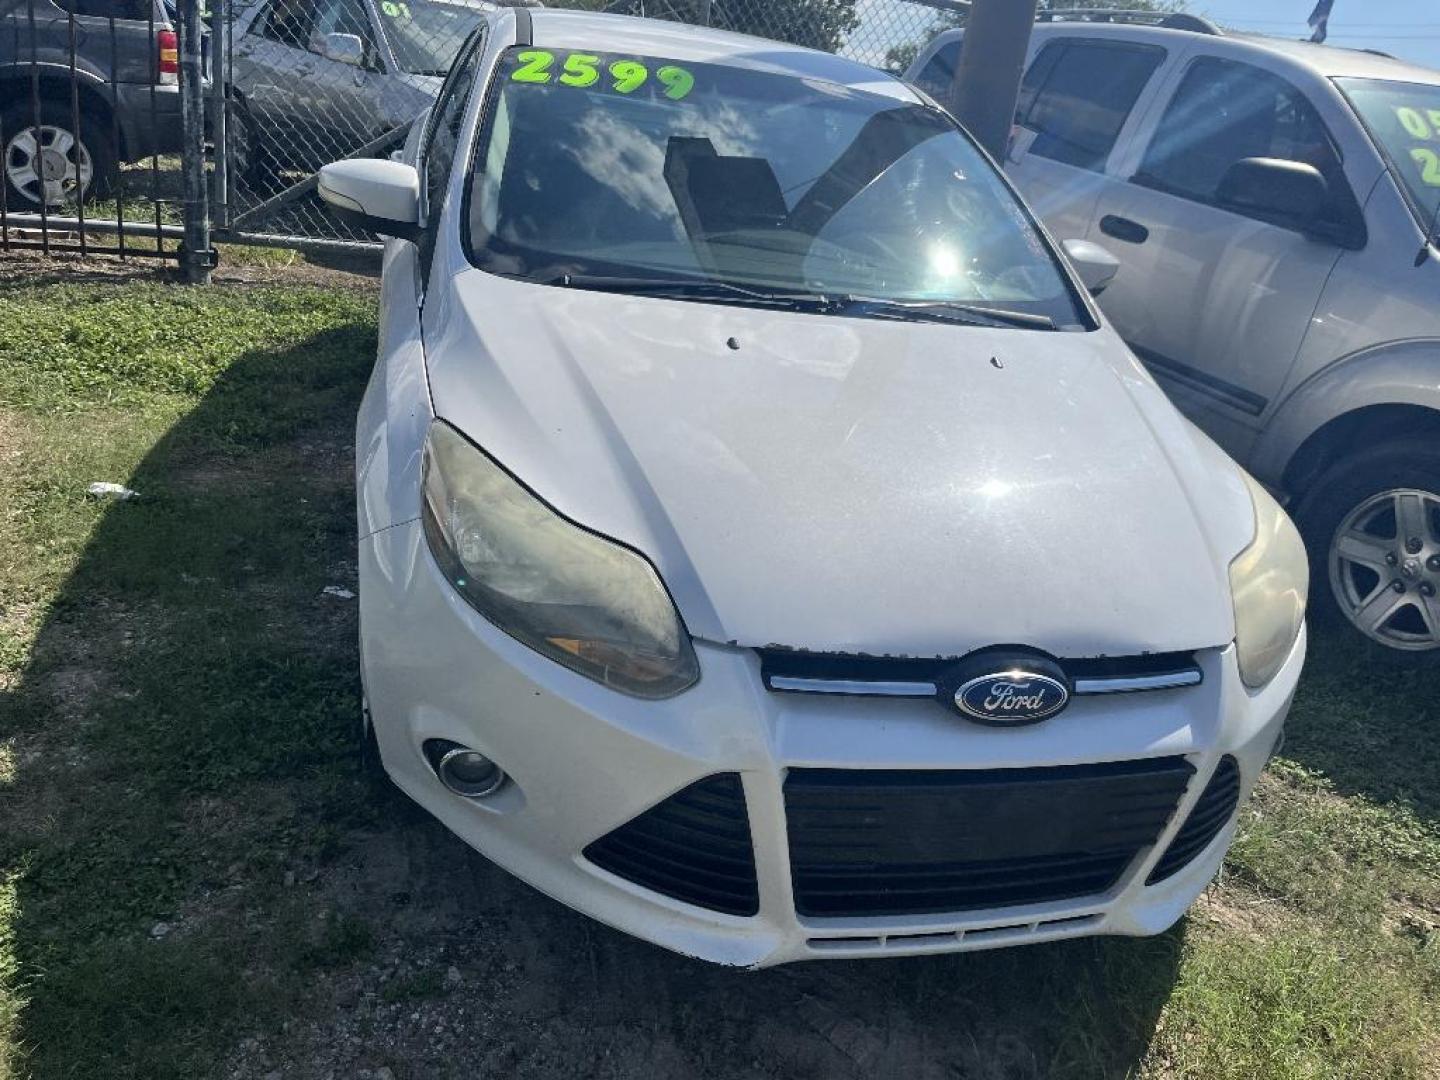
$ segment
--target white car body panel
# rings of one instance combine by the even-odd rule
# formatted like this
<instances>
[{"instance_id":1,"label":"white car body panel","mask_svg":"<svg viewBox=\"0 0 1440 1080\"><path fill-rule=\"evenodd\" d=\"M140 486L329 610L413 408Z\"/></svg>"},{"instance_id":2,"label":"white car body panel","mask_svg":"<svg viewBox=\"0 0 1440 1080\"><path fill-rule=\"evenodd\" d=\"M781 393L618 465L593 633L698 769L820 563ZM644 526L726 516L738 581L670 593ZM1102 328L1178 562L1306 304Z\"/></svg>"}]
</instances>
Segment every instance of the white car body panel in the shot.
<instances>
[{"instance_id":1,"label":"white car body panel","mask_svg":"<svg viewBox=\"0 0 1440 1080\"><path fill-rule=\"evenodd\" d=\"M466 433L562 513L650 555L673 592L692 634L719 642L911 656L957 656L995 642L1024 642L1061 656L1122 655L1220 645L1234 636L1224 567L1250 541L1248 498L1239 480L1178 417L1111 332L1069 334L881 322L591 293L510 281L471 268L450 278L445 301L427 309L426 351L436 413Z\"/></svg>"},{"instance_id":2,"label":"white car body panel","mask_svg":"<svg viewBox=\"0 0 1440 1080\"><path fill-rule=\"evenodd\" d=\"M1149 935L1173 925L1217 871L1235 830L1230 824L1191 864L1157 886L1144 885L1146 876L1193 804L1222 753L1238 758L1247 792L1275 746L1300 673L1305 647L1303 630L1280 674L1259 693L1245 689L1235 668L1233 647L1201 654L1206 683L1187 690L1077 700L1058 718L1031 728L1006 730L967 724L931 701L829 698L769 693L760 685L757 657L749 650L699 644L702 680L688 692L662 703L628 699L554 664L493 627L460 598L437 571L417 522L378 532L360 544L362 644L369 701L386 768L395 783L471 845L537 889L603 922L687 955L736 966L765 966L798 960L946 952L1094 934ZM1106 896L950 914L811 919L796 915L791 902L782 785L787 768L809 766L967 769L1123 759L1184 753L1198 774L1157 845ZM580 854L590 842L701 777L732 769L742 775L754 839L760 906L755 918L720 914L652 892L598 868ZM497 798L480 802L456 798L443 788L417 748L429 737L458 741L500 761L514 780Z\"/></svg>"}]
</instances>

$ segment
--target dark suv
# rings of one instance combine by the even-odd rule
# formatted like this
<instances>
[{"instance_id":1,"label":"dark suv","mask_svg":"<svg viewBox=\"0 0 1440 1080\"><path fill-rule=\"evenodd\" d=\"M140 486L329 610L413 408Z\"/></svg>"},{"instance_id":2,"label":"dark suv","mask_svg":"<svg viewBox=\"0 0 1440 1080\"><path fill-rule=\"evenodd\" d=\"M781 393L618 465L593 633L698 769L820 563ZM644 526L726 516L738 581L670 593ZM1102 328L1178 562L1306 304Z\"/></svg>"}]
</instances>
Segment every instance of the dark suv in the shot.
<instances>
[{"instance_id":1,"label":"dark suv","mask_svg":"<svg viewBox=\"0 0 1440 1080\"><path fill-rule=\"evenodd\" d=\"M3 150L6 205L12 210L37 208L42 198L52 207L79 197L106 197L112 192L120 163L178 150L180 142L177 35L162 0L0 0L0 146ZM31 81L38 82L39 140L36 136L36 102ZM72 110L72 41L76 110Z\"/></svg>"}]
</instances>

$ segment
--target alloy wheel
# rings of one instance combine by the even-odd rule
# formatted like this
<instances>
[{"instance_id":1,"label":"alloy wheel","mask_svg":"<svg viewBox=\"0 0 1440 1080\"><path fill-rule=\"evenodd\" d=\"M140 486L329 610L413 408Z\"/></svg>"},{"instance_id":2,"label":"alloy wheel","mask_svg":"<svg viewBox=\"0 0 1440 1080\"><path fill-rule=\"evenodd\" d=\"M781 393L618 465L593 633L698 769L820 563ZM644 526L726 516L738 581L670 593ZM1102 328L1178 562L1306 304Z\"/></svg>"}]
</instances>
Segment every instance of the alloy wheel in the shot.
<instances>
[{"instance_id":1,"label":"alloy wheel","mask_svg":"<svg viewBox=\"0 0 1440 1080\"><path fill-rule=\"evenodd\" d=\"M7 141L4 154L5 174L12 188L35 204L40 205L43 189L45 205L60 206L70 197L80 198L89 189L93 176L93 166L90 154L82 141L66 128L41 124L37 143L35 126L22 128Z\"/></svg>"},{"instance_id":2,"label":"alloy wheel","mask_svg":"<svg viewBox=\"0 0 1440 1080\"><path fill-rule=\"evenodd\" d=\"M1343 519L1332 537L1328 558L1329 579L1338 605L1355 627L1372 640L1389 648L1418 651L1440 648L1440 494L1418 489L1398 488L1377 493L1360 504Z\"/></svg>"}]
</instances>

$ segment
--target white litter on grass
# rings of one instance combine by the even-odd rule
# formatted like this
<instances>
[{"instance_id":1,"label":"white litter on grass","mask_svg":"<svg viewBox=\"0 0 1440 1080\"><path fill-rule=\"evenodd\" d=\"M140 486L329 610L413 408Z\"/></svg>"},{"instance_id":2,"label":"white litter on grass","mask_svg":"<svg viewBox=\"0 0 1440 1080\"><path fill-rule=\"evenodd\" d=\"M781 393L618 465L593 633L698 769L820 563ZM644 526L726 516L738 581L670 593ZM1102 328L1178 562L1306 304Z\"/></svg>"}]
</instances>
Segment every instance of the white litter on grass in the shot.
<instances>
[{"instance_id":1,"label":"white litter on grass","mask_svg":"<svg viewBox=\"0 0 1440 1080\"><path fill-rule=\"evenodd\" d=\"M87 489L87 495L94 498L108 498L120 501L130 500L138 497L138 492L119 484L108 482L92 482Z\"/></svg>"},{"instance_id":2,"label":"white litter on grass","mask_svg":"<svg viewBox=\"0 0 1440 1080\"><path fill-rule=\"evenodd\" d=\"M347 600L354 599L356 595L354 592L340 586L334 585L327 585L322 590L322 595L326 595L335 597L339 599Z\"/></svg>"}]
</instances>

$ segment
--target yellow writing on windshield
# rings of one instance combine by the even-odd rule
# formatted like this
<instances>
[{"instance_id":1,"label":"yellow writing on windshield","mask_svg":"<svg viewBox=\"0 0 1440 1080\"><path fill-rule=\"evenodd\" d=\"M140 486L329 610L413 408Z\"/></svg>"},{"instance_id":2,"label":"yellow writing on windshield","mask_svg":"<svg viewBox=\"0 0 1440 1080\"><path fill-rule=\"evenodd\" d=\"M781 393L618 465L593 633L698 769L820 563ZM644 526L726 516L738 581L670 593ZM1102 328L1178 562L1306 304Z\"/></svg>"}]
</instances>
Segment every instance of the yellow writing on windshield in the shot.
<instances>
[{"instance_id":1,"label":"yellow writing on windshield","mask_svg":"<svg viewBox=\"0 0 1440 1080\"><path fill-rule=\"evenodd\" d=\"M1428 143L1440 140L1440 109L1399 106L1394 109L1397 120L1411 137ZM1408 154L1418 167L1421 181L1428 186L1440 187L1440 152L1428 146L1411 146Z\"/></svg>"}]
</instances>

